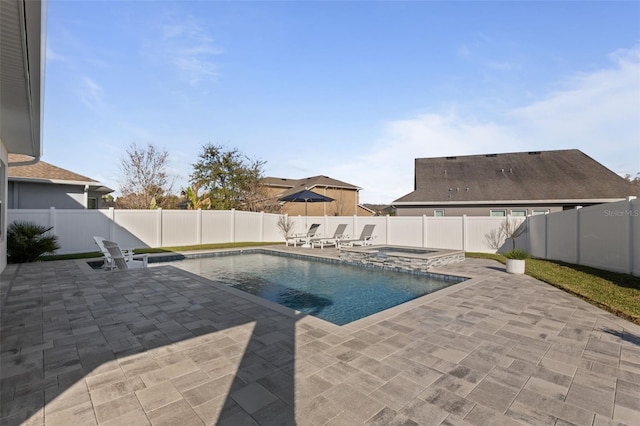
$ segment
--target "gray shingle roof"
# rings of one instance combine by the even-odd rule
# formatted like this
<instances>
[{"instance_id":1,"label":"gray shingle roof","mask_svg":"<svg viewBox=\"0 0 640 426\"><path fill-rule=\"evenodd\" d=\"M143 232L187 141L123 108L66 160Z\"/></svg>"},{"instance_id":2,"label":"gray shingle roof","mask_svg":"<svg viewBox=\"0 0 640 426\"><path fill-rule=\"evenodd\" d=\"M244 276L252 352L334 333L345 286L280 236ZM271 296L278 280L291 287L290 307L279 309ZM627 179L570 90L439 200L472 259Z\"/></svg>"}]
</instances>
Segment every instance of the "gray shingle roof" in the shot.
<instances>
[{"instance_id":1,"label":"gray shingle roof","mask_svg":"<svg viewBox=\"0 0 640 426\"><path fill-rule=\"evenodd\" d=\"M266 177L261 180L263 184L274 187L282 187L284 192L280 195L282 196L292 194L306 188L312 190L316 187L322 187L339 188L355 190L361 189L354 185L328 177L320 175L301 179L294 179L271 177Z\"/></svg>"},{"instance_id":2,"label":"gray shingle roof","mask_svg":"<svg viewBox=\"0 0 640 426\"><path fill-rule=\"evenodd\" d=\"M106 193L114 191L98 182L93 179L50 164L46 162L42 161L30 165L16 166L11 166L11 163L25 162L33 159L29 156L18 154L9 154L8 157L10 167L8 167L8 179L25 179L44 182L53 181L57 183L65 183L65 181L72 183L84 183L93 187L98 187L93 190Z\"/></svg>"},{"instance_id":3,"label":"gray shingle roof","mask_svg":"<svg viewBox=\"0 0 640 426\"><path fill-rule=\"evenodd\" d=\"M415 160L415 190L408 194L394 201L394 203L465 202L520 200L596 200L624 198L631 195L640 196L638 187L633 185L579 150L562 150L429 158L419 158Z\"/></svg>"}]
</instances>

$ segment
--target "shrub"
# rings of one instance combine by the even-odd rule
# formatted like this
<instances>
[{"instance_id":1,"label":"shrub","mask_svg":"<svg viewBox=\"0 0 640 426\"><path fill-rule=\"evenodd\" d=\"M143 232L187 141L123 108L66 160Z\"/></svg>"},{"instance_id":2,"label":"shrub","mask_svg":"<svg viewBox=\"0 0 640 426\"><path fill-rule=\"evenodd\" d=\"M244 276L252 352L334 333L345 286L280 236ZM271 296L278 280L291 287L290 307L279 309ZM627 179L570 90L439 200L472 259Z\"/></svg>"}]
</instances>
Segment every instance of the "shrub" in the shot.
<instances>
[{"instance_id":1,"label":"shrub","mask_svg":"<svg viewBox=\"0 0 640 426\"><path fill-rule=\"evenodd\" d=\"M17 221L10 224L7 230L7 254L8 262L13 263L19 263L32 262L37 260L43 255L48 254L52 254L61 247L57 242L57 237L52 235L45 234L52 229L34 223L21 221Z\"/></svg>"},{"instance_id":2,"label":"shrub","mask_svg":"<svg viewBox=\"0 0 640 426\"><path fill-rule=\"evenodd\" d=\"M504 255L507 259L511 259L522 260L528 259L531 257L530 254L523 250L518 249L514 249L504 253Z\"/></svg>"}]
</instances>

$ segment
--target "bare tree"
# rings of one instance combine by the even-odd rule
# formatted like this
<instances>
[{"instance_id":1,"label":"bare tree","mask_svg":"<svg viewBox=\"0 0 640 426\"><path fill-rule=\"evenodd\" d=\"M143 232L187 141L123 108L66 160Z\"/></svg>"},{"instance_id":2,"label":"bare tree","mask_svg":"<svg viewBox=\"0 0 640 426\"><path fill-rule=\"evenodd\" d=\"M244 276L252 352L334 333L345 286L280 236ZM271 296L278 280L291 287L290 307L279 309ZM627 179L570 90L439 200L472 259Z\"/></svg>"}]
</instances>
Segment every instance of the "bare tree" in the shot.
<instances>
[{"instance_id":1,"label":"bare tree","mask_svg":"<svg viewBox=\"0 0 640 426\"><path fill-rule=\"evenodd\" d=\"M495 228L486 234L485 235L485 244L490 248L497 251L503 245L504 241L504 237L502 231L502 226L499 228Z\"/></svg>"},{"instance_id":2,"label":"bare tree","mask_svg":"<svg viewBox=\"0 0 640 426\"><path fill-rule=\"evenodd\" d=\"M117 207L135 209L149 209L153 206L162 207L160 200L164 199L170 194L172 186L167 173L168 154L166 150L156 148L151 142L145 147L139 147L133 142L126 151L126 155L121 158L120 168L122 173L122 180L119 185L122 196L117 199Z\"/></svg>"},{"instance_id":3,"label":"bare tree","mask_svg":"<svg viewBox=\"0 0 640 426\"><path fill-rule=\"evenodd\" d=\"M638 186L640 186L640 172L639 172L637 173L636 173L635 177L628 173L624 175L624 179L631 183L632 184Z\"/></svg>"},{"instance_id":4,"label":"bare tree","mask_svg":"<svg viewBox=\"0 0 640 426\"><path fill-rule=\"evenodd\" d=\"M515 245L516 239L528 231L526 221L522 223L518 223L516 220L507 218L500 224L498 228L492 230L485 235L485 244L490 248L497 250L502 247L506 240L512 240L512 249L515 249Z\"/></svg>"},{"instance_id":5,"label":"bare tree","mask_svg":"<svg viewBox=\"0 0 640 426\"><path fill-rule=\"evenodd\" d=\"M516 239L528 231L527 226L527 222L518 223L516 220L510 220L509 218L505 218L505 220L501 226L502 231L506 239L510 239L512 242L512 250L515 250Z\"/></svg>"},{"instance_id":6,"label":"bare tree","mask_svg":"<svg viewBox=\"0 0 640 426\"><path fill-rule=\"evenodd\" d=\"M270 196L268 189L264 186L260 180L256 179L247 183L243 205L246 210L256 212L279 213L281 210L281 206L276 197Z\"/></svg>"},{"instance_id":7,"label":"bare tree","mask_svg":"<svg viewBox=\"0 0 640 426\"><path fill-rule=\"evenodd\" d=\"M285 238L288 238L293 230L295 225L295 223L289 216L285 215L279 215L277 225L282 234Z\"/></svg>"}]
</instances>

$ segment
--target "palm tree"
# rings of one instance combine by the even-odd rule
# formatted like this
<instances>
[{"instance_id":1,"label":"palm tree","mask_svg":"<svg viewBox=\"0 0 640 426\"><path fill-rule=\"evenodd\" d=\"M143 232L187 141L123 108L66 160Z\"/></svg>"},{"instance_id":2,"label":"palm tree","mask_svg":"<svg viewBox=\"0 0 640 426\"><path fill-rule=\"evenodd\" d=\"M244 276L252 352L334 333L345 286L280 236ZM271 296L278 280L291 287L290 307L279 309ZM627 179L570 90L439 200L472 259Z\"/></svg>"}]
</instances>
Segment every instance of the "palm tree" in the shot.
<instances>
[{"instance_id":1,"label":"palm tree","mask_svg":"<svg viewBox=\"0 0 640 426\"><path fill-rule=\"evenodd\" d=\"M201 195L198 194L200 186L197 184L192 184L191 186L186 188L183 192L183 195L186 196L188 209L192 210L203 209L211 209L211 200L209 194L205 193Z\"/></svg>"},{"instance_id":2,"label":"palm tree","mask_svg":"<svg viewBox=\"0 0 640 426\"><path fill-rule=\"evenodd\" d=\"M31 222L17 221L10 224L7 230L7 253L8 261L12 263L19 263L32 262L38 260L43 254L52 254L60 248L55 235L44 235L53 228L48 228Z\"/></svg>"}]
</instances>

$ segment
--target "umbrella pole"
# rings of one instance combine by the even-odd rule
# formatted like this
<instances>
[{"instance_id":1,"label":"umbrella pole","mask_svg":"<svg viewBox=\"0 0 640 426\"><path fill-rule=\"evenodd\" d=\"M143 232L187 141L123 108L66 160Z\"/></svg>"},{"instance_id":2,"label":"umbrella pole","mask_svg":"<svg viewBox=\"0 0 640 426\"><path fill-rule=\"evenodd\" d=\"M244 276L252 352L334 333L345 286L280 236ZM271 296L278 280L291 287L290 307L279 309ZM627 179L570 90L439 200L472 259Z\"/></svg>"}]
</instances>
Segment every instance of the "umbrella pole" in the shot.
<instances>
[{"instance_id":1,"label":"umbrella pole","mask_svg":"<svg viewBox=\"0 0 640 426\"><path fill-rule=\"evenodd\" d=\"M302 246L303 247L307 248L311 247L310 242L309 232L308 223L308 214L307 205L307 201L305 198L305 229L307 230L306 241Z\"/></svg>"}]
</instances>

